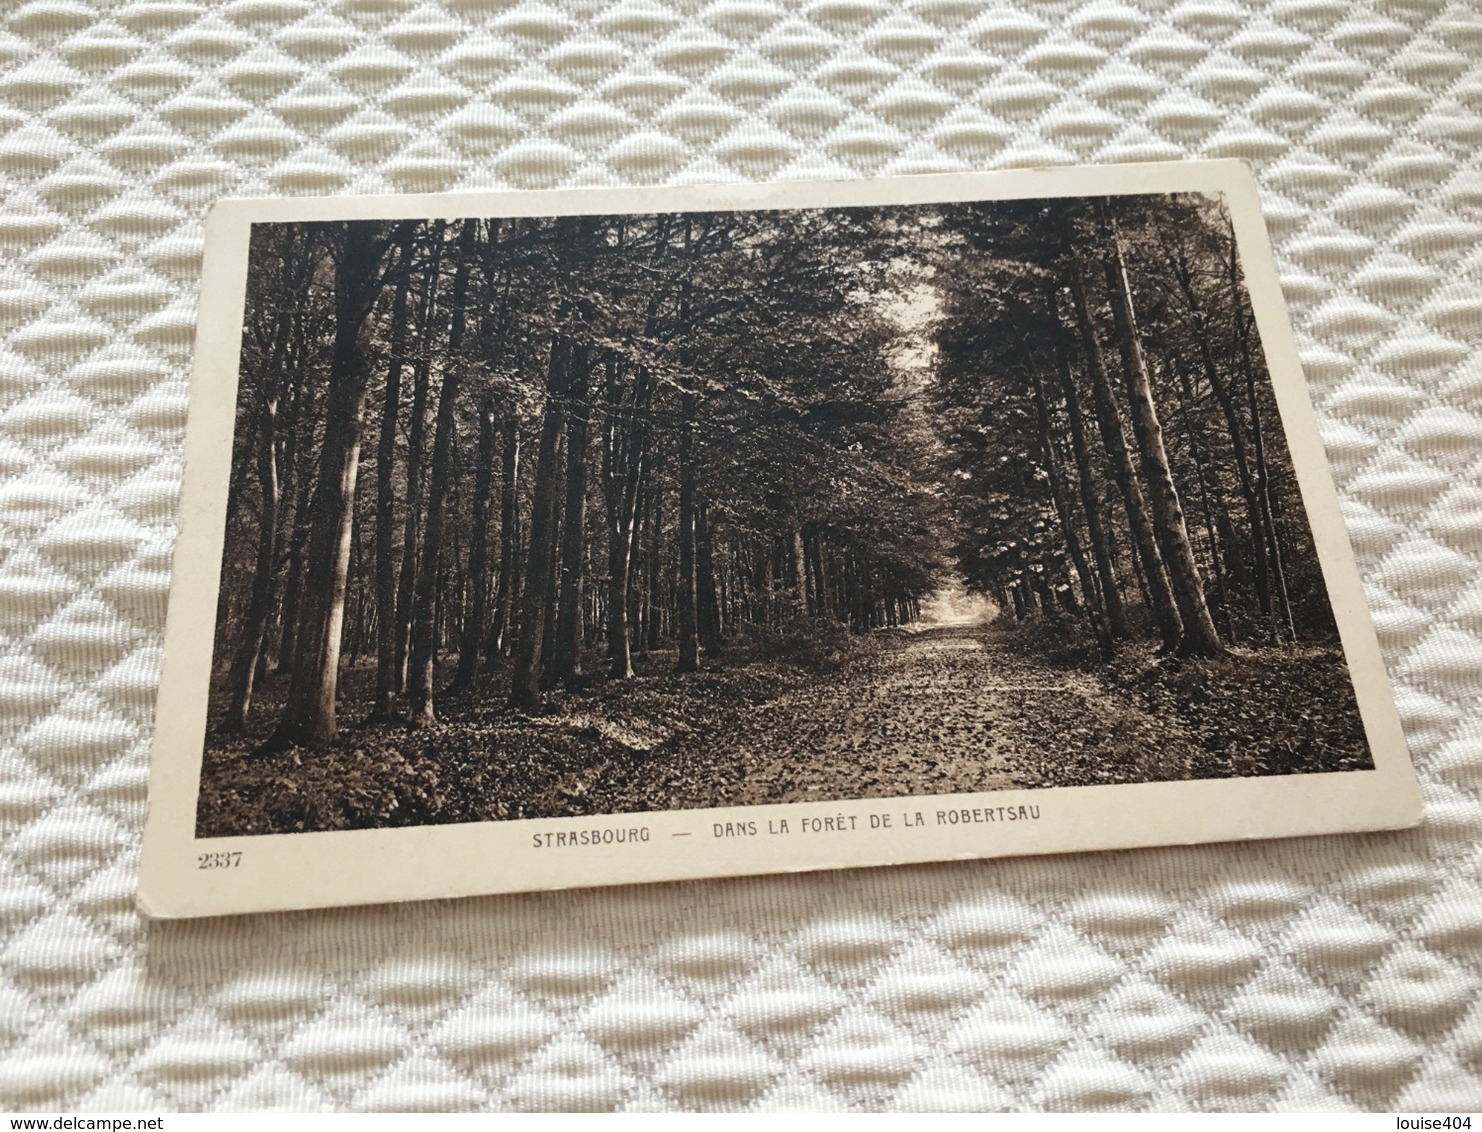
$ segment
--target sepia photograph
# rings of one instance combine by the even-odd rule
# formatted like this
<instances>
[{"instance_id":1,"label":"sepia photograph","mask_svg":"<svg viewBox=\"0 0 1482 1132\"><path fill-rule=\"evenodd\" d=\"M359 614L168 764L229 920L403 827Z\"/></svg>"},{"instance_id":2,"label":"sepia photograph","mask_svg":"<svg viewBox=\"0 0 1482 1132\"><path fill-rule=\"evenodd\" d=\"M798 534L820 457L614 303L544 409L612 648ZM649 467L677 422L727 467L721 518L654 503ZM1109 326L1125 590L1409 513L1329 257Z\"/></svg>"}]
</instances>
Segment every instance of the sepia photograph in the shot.
<instances>
[{"instance_id":1,"label":"sepia photograph","mask_svg":"<svg viewBox=\"0 0 1482 1132\"><path fill-rule=\"evenodd\" d=\"M1062 786L1363 770L1373 766L1273 396L1228 210L1218 195L1168 194L850 208L254 224L252 232L198 834L224 836Z\"/></svg>"},{"instance_id":2,"label":"sepia photograph","mask_svg":"<svg viewBox=\"0 0 1482 1132\"><path fill-rule=\"evenodd\" d=\"M1419 818L1412 772L1296 358L1249 172L1232 162L773 186L223 202L210 221L140 903L152 915L179 915L1403 826Z\"/></svg>"}]
</instances>

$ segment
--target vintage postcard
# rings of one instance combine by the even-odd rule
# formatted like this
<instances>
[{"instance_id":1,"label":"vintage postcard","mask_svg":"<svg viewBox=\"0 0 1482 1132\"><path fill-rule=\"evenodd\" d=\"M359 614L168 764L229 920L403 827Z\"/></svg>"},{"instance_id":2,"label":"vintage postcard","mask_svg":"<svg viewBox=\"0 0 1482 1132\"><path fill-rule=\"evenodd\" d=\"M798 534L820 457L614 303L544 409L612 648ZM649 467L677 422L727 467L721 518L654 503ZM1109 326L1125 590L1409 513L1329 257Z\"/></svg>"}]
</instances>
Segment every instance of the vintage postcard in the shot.
<instances>
[{"instance_id":1,"label":"vintage postcard","mask_svg":"<svg viewBox=\"0 0 1482 1132\"><path fill-rule=\"evenodd\" d=\"M1419 821L1419 797L1296 356L1251 175L1238 163L1212 162L756 186L221 202L210 217L140 896L149 915L175 917L635 882L1406 827Z\"/></svg>"}]
</instances>

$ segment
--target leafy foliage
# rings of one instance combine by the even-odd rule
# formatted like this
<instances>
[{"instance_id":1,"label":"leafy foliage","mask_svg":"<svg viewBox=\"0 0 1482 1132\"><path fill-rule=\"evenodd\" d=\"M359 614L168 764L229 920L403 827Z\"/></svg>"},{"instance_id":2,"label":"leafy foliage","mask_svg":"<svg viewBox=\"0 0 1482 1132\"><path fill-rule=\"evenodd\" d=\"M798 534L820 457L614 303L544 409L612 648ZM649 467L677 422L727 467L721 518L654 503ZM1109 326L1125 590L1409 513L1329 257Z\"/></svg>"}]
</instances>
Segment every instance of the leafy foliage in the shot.
<instances>
[{"instance_id":1,"label":"leafy foliage","mask_svg":"<svg viewBox=\"0 0 1482 1132\"><path fill-rule=\"evenodd\" d=\"M1306 770L1363 764L1366 755L1226 213L1214 198L1161 196L838 209L261 225L253 230L201 820L203 830L327 829L676 805L701 799L822 796ZM718 756L698 739L788 747L785 726L835 752L837 763L803 768ZM934 596L968 589L999 612L1001 623L916 631ZM1299 722L1260 734L1246 724L1251 703ZM1061 680L1060 692L1033 693L1033 680ZM807 713L834 720L842 746Z\"/></svg>"}]
</instances>

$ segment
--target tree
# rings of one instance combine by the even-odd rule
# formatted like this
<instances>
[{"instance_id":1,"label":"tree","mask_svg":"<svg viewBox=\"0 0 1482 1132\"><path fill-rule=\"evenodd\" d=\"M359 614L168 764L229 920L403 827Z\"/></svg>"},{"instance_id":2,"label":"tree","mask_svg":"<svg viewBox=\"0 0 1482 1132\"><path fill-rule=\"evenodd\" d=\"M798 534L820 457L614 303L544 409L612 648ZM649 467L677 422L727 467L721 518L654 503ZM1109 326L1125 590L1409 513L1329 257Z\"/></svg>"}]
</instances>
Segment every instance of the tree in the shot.
<instances>
[{"instance_id":1,"label":"tree","mask_svg":"<svg viewBox=\"0 0 1482 1132\"><path fill-rule=\"evenodd\" d=\"M546 385L547 392L536 458L535 479L530 527L531 531L518 638L516 644L510 694L511 706L525 710L535 709L540 704L540 674L555 546L559 475L557 470L563 421L561 403L566 391L573 345L562 333L551 335Z\"/></svg>"},{"instance_id":2,"label":"tree","mask_svg":"<svg viewBox=\"0 0 1482 1132\"><path fill-rule=\"evenodd\" d=\"M401 404L401 382L408 346L408 303L411 281L412 242L409 238L401 251L404 268L398 275L391 313L390 360L383 401L381 425L377 448L377 513L380 518L376 525L377 645L377 684L372 720L390 720L395 716L397 696L403 684L397 661L399 626L395 614L397 588L396 579L393 513L394 509L397 423ZM408 499L408 512L413 509Z\"/></svg>"},{"instance_id":3,"label":"tree","mask_svg":"<svg viewBox=\"0 0 1482 1132\"><path fill-rule=\"evenodd\" d=\"M1217 200L1161 196L871 208L270 226L254 235L213 679L221 730L254 730L249 704L289 697L268 745L323 742L333 733L338 671L375 654L370 722L391 722L404 692L413 723L435 719L434 683L441 658L456 652L457 712L490 693L527 712L549 691L673 668L683 673L807 647L837 624L860 634L909 623L947 577L993 598L1010 618L1053 620L1055 635L1104 657L1130 640L1157 640L1163 654L1215 654L1229 641L1331 634L1330 619L1291 598L1321 585L1307 531L1283 518L1301 508L1227 218ZM362 432L375 428L374 475L357 476Z\"/></svg>"},{"instance_id":4,"label":"tree","mask_svg":"<svg viewBox=\"0 0 1482 1132\"><path fill-rule=\"evenodd\" d=\"M1180 655L1215 656L1224 652L1210 614L1178 494L1163 442L1163 434L1140 337L1121 246L1122 238L1107 201L1101 202L1101 233L1108 249L1106 275L1118 345L1131 404L1133 428L1155 520L1158 541L1167 570L1168 581L1178 608L1182 632L1176 647Z\"/></svg>"},{"instance_id":5,"label":"tree","mask_svg":"<svg viewBox=\"0 0 1482 1132\"><path fill-rule=\"evenodd\" d=\"M334 339L317 481L312 502L307 557L309 575L325 582L308 589L298 623L300 640L290 692L280 723L266 745L269 749L325 743L336 735L336 693L363 411L370 377L365 341L366 320L379 294L393 240L388 224L354 220L322 229L334 266Z\"/></svg>"},{"instance_id":6,"label":"tree","mask_svg":"<svg viewBox=\"0 0 1482 1132\"><path fill-rule=\"evenodd\" d=\"M407 685L410 711L409 721L418 726L435 722L434 679L437 650L436 619L437 582L449 485L451 452L456 428L456 406L467 360L462 355L464 333L467 325L469 279L478 232L478 221L466 220L462 222L452 294L452 307L429 473L424 538L414 584L410 661Z\"/></svg>"},{"instance_id":7,"label":"tree","mask_svg":"<svg viewBox=\"0 0 1482 1132\"><path fill-rule=\"evenodd\" d=\"M273 345L258 380L256 435L256 466L260 500L257 528L257 547L250 594L228 679L229 693L228 709L219 729L226 735L244 732L270 620L275 588L275 551L277 547L281 488L278 424L281 400L298 375L288 370L290 343L297 323L286 314L287 300L304 286L314 262L307 242L292 230L259 229L254 258L277 258L280 272L279 303L259 308L256 340L270 339Z\"/></svg>"},{"instance_id":8,"label":"tree","mask_svg":"<svg viewBox=\"0 0 1482 1132\"><path fill-rule=\"evenodd\" d=\"M1166 651L1177 652L1182 638L1183 625L1158 545L1151 515L1142 486L1128 449L1123 429L1124 416L1120 400L1112 386L1088 304L1084 268L1073 251L1069 274L1076 321L1091 382L1098 425L1104 448L1111 463L1114 480L1123 500L1132 536L1151 598L1152 612Z\"/></svg>"}]
</instances>

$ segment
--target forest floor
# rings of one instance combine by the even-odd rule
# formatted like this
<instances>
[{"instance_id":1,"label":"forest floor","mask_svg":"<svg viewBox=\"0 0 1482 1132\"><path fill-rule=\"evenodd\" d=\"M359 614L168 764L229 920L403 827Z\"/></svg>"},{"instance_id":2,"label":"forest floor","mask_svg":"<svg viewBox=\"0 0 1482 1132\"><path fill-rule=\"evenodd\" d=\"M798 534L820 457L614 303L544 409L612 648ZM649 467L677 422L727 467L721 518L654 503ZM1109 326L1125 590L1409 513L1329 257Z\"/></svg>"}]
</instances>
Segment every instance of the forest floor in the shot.
<instances>
[{"instance_id":1,"label":"forest floor","mask_svg":"<svg viewBox=\"0 0 1482 1132\"><path fill-rule=\"evenodd\" d=\"M283 691L270 682L254 714L261 733L238 741L208 740L197 819L199 836L362 828L670 809L1360 769L1371 765L1338 649L1242 650L1223 660L1158 664L1145 647L1129 646L1109 665L1083 670L1038 656L1013 627L952 626L878 633L847 646L847 655L807 667L774 660L714 664L686 677L672 674L673 654L654 653L636 678L552 697L547 714L510 712L497 681L476 698L439 700L440 722L417 731L394 725L361 725L371 672L347 667L342 683L341 736L327 749L258 755L252 749L270 727Z\"/></svg>"}]
</instances>

